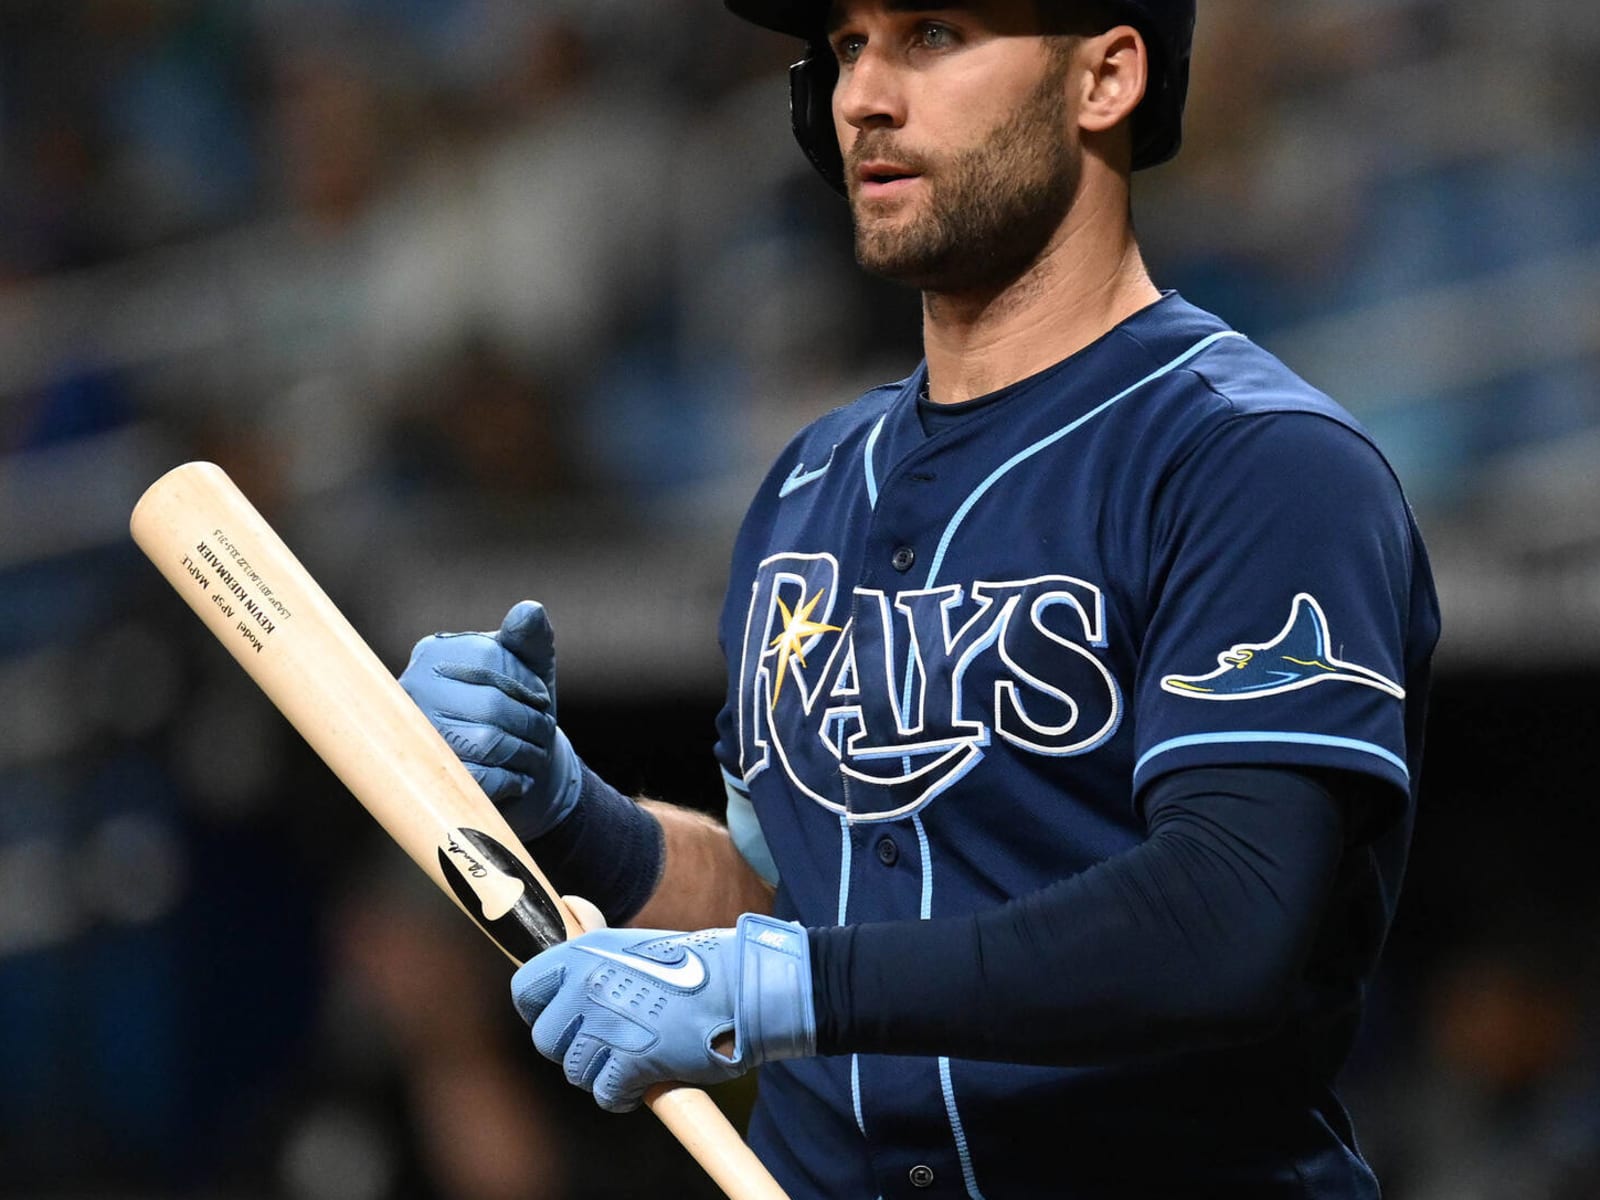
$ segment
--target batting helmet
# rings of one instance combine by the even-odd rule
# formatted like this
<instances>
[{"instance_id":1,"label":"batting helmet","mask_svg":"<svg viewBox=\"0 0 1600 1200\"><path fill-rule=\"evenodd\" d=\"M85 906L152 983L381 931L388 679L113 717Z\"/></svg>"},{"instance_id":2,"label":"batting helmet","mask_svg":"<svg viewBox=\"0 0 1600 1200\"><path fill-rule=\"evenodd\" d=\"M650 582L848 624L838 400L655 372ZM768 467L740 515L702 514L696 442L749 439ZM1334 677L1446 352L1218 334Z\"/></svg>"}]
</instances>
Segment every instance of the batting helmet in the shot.
<instances>
[{"instance_id":1,"label":"batting helmet","mask_svg":"<svg viewBox=\"0 0 1600 1200\"><path fill-rule=\"evenodd\" d=\"M1146 93L1133 116L1133 169L1160 165L1174 156L1180 146L1197 0L1101 0L1108 9L1140 31L1150 54L1151 74ZM763 27L801 37L808 43L805 56L790 68L791 119L795 137L811 163L835 191L846 192L842 159L833 124L831 98L838 71L835 58L823 35L829 0L724 0L730 12Z\"/></svg>"}]
</instances>

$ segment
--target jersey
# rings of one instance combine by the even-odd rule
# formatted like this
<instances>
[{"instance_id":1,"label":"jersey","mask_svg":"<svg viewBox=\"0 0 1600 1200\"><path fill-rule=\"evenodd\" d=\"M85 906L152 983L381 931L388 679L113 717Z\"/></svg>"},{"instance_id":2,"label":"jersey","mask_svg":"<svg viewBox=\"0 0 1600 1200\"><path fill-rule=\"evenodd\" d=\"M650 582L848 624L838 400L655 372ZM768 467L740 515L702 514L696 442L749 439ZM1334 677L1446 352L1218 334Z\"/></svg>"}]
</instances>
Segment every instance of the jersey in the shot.
<instances>
[{"instance_id":1,"label":"jersey","mask_svg":"<svg viewBox=\"0 0 1600 1200\"><path fill-rule=\"evenodd\" d=\"M1267 1044L1082 1068L850 1054L766 1065L750 1140L794 1196L1105 1197L1137 1194L1349 1197L1377 1195L1331 1084L1348 1047L1400 882L1422 749L1423 714L1439 614L1423 545L1396 478L1353 417L1222 321L1170 292L1080 352L927 429L918 414L926 367L816 421L785 449L755 497L737 540L719 634L729 669L716 751L729 787L729 826L750 863L777 883L776 915L814 926L968 914L1032 892L1140 843L1140 792L1154 780L1184 767L1262 764L1341 771L1367 777L1387 802L1354 840L1289 1027Z\"/></svg>"}]
</instances>

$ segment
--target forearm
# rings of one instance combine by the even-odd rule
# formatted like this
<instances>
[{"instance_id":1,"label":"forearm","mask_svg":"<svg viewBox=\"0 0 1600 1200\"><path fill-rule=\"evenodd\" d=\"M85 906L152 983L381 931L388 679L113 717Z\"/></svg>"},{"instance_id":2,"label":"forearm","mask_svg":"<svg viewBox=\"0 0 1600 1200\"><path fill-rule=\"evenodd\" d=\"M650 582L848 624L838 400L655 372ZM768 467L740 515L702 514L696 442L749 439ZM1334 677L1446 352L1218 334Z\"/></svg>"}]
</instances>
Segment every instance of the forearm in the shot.
<instances>
[{"instance_id":1,"label":"forearm","mask_svg":"<svg viewBox=\"0 0 1600 1200\"><path fill-rule=\"evenodd\" d=\"M628 923L644 928L689 929L730 926L745 912L771 913L773 888L761 879L739 854L725 825L704 813L646 799L640 803L661 825L665 843L665 858L658 885L642 909Z\"/></svg>"},{"instance_id":2,"label":"forearm","mask_svg":"<svg viewBox=\"0 0 1600 1200\"><path fill-rule=\"evenodd\" d=\"M744 911L770 913L773 891L743 860L724 825L703 813L648 799L628 800L586 769L582 802L553 831L529 843L529 849L558 890L593 900L612 924L648 928L701 928L731 926Z\"/></svg>"},{"instance_id":3,"label":"forearm","mask_svg":"<svg viewBox=\"0 0 1600 1200\"><path fill-rule=\"evenodd\" d=\"M1340 801L1308 779L1272 771L1273 796L1190 794L1153 812L1149 840L1099 866L993 910L970 916L813 930L811 941L819 1052L937 1054L1004 1061L1087 1065L1264 1037L1281 1018L1314 938L1342 851L1343 823Z\"/></svg>"}]
</instances>

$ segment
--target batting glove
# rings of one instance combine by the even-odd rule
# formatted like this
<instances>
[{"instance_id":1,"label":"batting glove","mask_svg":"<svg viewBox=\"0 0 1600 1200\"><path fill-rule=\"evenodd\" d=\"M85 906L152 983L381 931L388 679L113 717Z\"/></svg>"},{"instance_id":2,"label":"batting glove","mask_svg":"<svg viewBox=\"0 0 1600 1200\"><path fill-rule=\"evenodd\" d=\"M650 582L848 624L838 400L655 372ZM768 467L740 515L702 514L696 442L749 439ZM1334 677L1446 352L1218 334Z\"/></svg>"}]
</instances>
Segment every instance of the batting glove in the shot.
<instances>
[{"instance_id":1,"label":"batting glove","mask_svg":"<svg viewBox=\"0 0 1600 1200\"><path fill-rule=\"evenodd\" d=\"M513 999L540 1053L561 1064L568 1081L591 1092L601 1108L620 1113L637 1107L649 1087L664 1080L712 1085L738 1076L766 1061L814 1054L816 1034L807 933L802 926L757 914L744 914L735 928L683 933L654 930L603 930L587 933L541 953L518 970L512 980ZM734 1035L732 1058L718 1052L713 1044L730 1030Z\"/></svg>"},{"instance_id":2,"label":"batting glove","mask_svg":"<svg viewBox=\"0 0 1600 1200\"><path fill-rule=\"evenodd\" d=\"M542 604L525 600L510 609L497 632L440 633L418 641L399 681L487 794L502 809L515 832L525 840L537 838L561 823L578 803L583 777L582 763L556 721L556 679L554 635Z\"/></svg>"}]
</instances>

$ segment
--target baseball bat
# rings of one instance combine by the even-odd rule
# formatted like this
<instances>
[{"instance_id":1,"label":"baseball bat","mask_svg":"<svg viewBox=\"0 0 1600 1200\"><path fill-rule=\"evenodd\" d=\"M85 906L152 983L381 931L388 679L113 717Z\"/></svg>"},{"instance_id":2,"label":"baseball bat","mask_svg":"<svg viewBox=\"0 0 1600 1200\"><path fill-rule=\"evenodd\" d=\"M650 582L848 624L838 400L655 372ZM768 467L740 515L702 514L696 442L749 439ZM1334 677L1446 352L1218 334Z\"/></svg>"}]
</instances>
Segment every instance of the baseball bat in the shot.
<instances>
[{"instance_id":1,"label":"baseball bat","mask_svg":"<svg viewBox=\"0 0 1600 1200\"><path fill-rule=\"evenodd\" d=\"M333 772L411 858L517 964L582 929L503 818L390 672L230 478L215 464L191 461L168 472L149 487L131 513L133 540ZM783 1200L783 1192L704 1090L664 1083L647 1092L646 1103L727 1195L735 1200Z\"/></svg>"}]
</instances>

